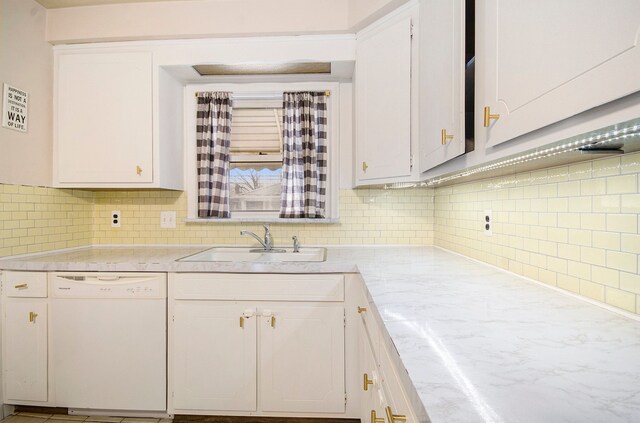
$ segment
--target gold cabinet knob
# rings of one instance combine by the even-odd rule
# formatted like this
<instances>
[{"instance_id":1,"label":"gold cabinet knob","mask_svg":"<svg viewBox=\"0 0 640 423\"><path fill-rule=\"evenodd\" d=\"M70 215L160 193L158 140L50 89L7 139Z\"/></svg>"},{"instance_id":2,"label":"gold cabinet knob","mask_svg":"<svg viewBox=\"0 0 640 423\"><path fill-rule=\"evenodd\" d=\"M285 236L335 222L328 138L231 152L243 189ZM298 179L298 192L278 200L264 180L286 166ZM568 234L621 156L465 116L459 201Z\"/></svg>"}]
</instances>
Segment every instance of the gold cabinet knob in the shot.
<instances>
[{"instance_id":1,"label":"gold cabinet knob","mask_svg":"<svg viewBox=\"0 0 640 423\"><path fill-rule=\"evenodd\" d=\"M362 164L362 168L363 172L367 173L366 172L368 168L369 167L365 161L363 161Z\"/></svg>"},{"instance_id":2,"label":"gold cabinet knob","mask_svg":"<svg viewBox=\"0 0 640 423\"><path fill-rule=\"evenodd\" d=\"M369 385L373 385L374 383L374 381L368 378L368 374L364 372L363 377L363 387L364 391L368 391L368 389Z\"/></svg>"},{"instance_id":3,"label":"gold cabinet knob","mask_svg":"<svg viewBox=\"0 0 640 423\"><path fill-rule=\"evenodd\" d=\"M274 328L275 328L276 322L276 317L272 315L270 321L271 327Z\"/></svg>"},{"instance_id":4,"label":"gold cabinet knob","mask_svg":"<svg viewBox=\"0 0 640 423\"><path fill-rule=\"evenodd\" d=\"M500 118L500 114L491 114L490 111L490 107L485 105L484 110L484 127L489 127L491 119L492 120L497 120Z\"/></svg>"},{"instance_id":5,"label":"gold cabinet knob","mask_svg":"<svg viewBox=\"0 0 640 423\"><path fill-rule=\"evenodd\" d=\"M405 415L401 415L393 414L393 413L390 406L386 406L386 412L388 420L388 423L395 423L396 421L405 422L406 422L407 419Z\"/></svg>"},{"instance_id":6,"label":"gold cabinet knob","mask_svg":"<svg viewBox=\"0 0 640 423\"><path fill-rule=\"evenodd\" d=\"M24 289L28 288L28 284L24 283L23 284L15 285L15 289Z\"/></svg>"},{"instance_id":7,"label":"gold cabinet knob","mask_svg":"<svg viewBox=\"0 0 640 423\"><path fill-rule=\"evenodd\" d=\"M136 172L139 177L142 173L142 169L139 165L137 166L136 167Z\"/></svg>"},{"instance_id":8,"label":"gold cabinet knob","mask_svg":"<svg viewBox=\"0 0 640 423\"><path fill-rule=\"evenodd\" d=\"M244 329L244 318L245 320L244 316L240 316L239 320L239 324L240 328Z\"/></svg>"},{"instance_id":9,"label":"gold cabinet knob","mask_svg":"<svg viewBox=\"0 0 640 423\"><path fill-rule=\"evenodd\" d=\"M35 323L36 318L38 315L38 314L33 312L29 312L29 322L33 323L34 321Z\"/></svg>"},{"instance_id":10,"label":"gold cabinet knob","mask_svg":"<svg viewBox=\"0 0 640 423\"><path fill-rule=\"evenodd\" d=\"M449 140L450 140L454 138L454 135L452 134L447 134L446 129L442 129L441 134L441 139L442 145L446 145L448 139Z\"/></svg>"},{"instance_id":11,"label":"gold cabinet knob","mask_svg":"<svg viewBox=\"0 0 640 423\"><path fill-rule=\"evenodd\" d=\"M376 410L371 410L371 423L384 423L384 418L378 418L377 415Z\"/></svg>"},{"instance_id":12,"label":"gold cabinet knob","mask_svg":"<svg viewBox=\"0 0 640 423\"><path fill-rule=\"evenodd\" d=\"M357 308L357 312L361 314L362 313L367 311L368 309L366 307L362 307L358 306Z\"/></svg>"}]
</instances>

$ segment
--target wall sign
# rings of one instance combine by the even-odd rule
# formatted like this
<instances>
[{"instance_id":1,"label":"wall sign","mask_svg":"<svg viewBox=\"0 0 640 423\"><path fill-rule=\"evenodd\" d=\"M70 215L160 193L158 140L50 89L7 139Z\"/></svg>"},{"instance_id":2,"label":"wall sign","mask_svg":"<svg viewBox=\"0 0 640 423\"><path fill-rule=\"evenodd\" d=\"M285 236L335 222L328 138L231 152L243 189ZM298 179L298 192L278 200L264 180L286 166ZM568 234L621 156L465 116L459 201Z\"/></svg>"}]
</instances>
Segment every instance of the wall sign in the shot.
<instances>
[{"instance_id":1,"label":"wall sign","mask_svg":"<svg viewBox=\"0 0 640 423\"><path fill-rule=\"evenodd\" d=\"M28 93L25 91L11 86L5 83L3 86L3 106L2 127L11 129L23 132L27 132L28 118Z\"/></svg>"}]
</instances>

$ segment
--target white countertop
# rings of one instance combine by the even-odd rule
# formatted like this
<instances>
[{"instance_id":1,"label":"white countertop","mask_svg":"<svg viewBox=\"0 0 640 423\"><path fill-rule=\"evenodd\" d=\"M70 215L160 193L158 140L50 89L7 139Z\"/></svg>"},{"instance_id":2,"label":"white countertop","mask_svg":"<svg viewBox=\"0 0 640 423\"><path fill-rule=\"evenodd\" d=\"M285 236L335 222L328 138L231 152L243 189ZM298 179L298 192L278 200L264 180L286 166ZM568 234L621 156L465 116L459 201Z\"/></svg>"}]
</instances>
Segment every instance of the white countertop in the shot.
<instances>
[{"instance_id":1,"label":"white countertop","mask_svg":"<svg viewBox=\"0 0 640 423\"><path fill-rule=\"evenodd\" d=\"M471 423L640 422L640 322L501 270L434 247L369 247L329 248L327 261L322 263L294 263L282 264L174 262L179 258L207 248L202 247L98 247L38 256L0 260L0 269L27 270L115 271L232 272L361 272L376 309L398 351L411 383L409 390L423 406L433 423Z\"/></svg>"}]
</instances>

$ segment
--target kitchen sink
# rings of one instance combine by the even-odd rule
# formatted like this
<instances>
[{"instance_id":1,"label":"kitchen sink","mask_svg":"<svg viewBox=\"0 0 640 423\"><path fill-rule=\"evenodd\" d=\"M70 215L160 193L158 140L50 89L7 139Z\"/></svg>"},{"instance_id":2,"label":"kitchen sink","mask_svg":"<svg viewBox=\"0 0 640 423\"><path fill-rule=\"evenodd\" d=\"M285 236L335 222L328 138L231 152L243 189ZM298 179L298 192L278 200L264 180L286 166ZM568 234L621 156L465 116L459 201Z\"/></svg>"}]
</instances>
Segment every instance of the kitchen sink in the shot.
<instances>
[{"instance_id":1,"label":"kitchen sink","mask_svg":"<svg viewBox=\"0 0 640 423\"><path fill-rule=\"evenodd\" d=\"M253 247L214 247L209 249L177 260L183 262L265 262L269 263L290 262L322 262L326 260L326 249L321 247L301 247L298 252L293 252L292 248L274 250L275 252L266 252L261 249Z\"/></svg>"}]
</instances>

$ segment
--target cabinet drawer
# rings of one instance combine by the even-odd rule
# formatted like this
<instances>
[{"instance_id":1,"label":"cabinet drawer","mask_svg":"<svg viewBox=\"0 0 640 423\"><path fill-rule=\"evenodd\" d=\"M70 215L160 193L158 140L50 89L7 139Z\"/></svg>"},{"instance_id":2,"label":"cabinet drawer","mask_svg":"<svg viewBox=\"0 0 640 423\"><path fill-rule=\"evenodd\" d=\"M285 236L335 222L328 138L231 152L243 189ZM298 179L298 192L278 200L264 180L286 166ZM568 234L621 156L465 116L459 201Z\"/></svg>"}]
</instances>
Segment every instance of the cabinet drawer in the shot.
<instances>
[{"instance_id":1,"label":"cabinet drawer","mask_svg":"<svg viewBox=\"0 0 640 423\"><path fill-rule=\"evenodd\" d=\"M23 297L42 298L47 297L47 273L45 272L2 271L3 291L7 297Z\"/></svg>"},{"instance_id":2,"label":"cabinet drawer","mask_svg":"<svg viewBox=\"0 0 640 423\"><path fill-rule=\"evenodd\" d=\"M178 274L175 279L174 294L174 299L193 299L236 300L240 301L253 300L282 301L344 301L344 276L335 274L301 274L297 275L285 274L224 274Z\"/></svg>"}]
</instances>

